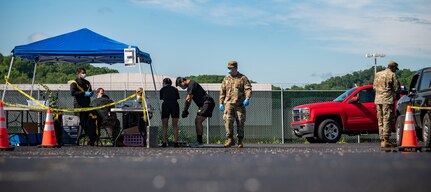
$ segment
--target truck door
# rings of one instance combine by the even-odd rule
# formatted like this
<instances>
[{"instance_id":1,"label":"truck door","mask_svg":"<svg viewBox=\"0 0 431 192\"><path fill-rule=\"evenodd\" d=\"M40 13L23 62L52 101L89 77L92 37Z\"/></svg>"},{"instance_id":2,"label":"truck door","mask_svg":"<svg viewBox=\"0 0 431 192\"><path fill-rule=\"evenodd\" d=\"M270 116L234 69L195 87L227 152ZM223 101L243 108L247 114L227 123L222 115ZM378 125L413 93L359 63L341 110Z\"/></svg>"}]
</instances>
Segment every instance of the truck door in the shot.
<instances>
[{"instance_id":1,"label":"truck door","mask_svg":"<svg viewBox=\"0 0 431 192\"><path fill-rule=\"evenodd\" d=\"M416 101L418 96L417 93L418 88L419 89L418 84L419 86L419 79L420 75L419 74L415 74L412 78L409 88L409 93L408 97L410 98L410 102L403 104L405 105L400 106L403 113L401 113L405 115L406 110L408 105L411 105L416 106L415 101L415 99ZM417 123L417 116L420 116L419 110L417 110L413 109L413 113L415 118L416 127L418 126Z\"/></svg>"},{"instance_id":2,"label":"truck door","mask_svg":"<svg viewBox=\"0 0 431 192\"><path fill-rule=\"evenodd\" d=\"M374 103L375 96L375 92L372 88L369 88L358 91L356 95L359 99L358 102L351 103L347 104L346 112L347 116L347 122L348 130L344 131L374 131L378 132L378 127L376 113L376 107Z\"/></svg>"},{"instance_id":3,"label":"truck door","mask_svg":"<svg viewBox=\"0 0 431 192\"><path fill-rule=\"evenodd\" d=\"M414 107L415 106L429 106L430 99L431 99L429 94L431 87L431 69L427 70L424 70L420 78L419 85L418 83L417 88L416 95L412 98ZM420 127L422 127L421 111L419 110L414 110L414 112L415 120Z\"/></svg>"}]
</instances>

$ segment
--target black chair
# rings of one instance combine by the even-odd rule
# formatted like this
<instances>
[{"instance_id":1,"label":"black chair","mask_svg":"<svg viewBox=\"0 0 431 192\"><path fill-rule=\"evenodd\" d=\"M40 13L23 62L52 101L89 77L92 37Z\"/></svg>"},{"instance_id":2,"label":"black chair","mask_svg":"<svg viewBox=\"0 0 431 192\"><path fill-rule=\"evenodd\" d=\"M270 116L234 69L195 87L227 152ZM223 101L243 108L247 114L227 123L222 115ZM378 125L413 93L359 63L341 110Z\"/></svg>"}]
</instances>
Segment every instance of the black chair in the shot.
<instances>
[{"instance_id":1,"label":"black chair","mask_svg":"<svg viewBox=\"0 0 431 192\"><path fill-rule=\"evenodd\" d=\"M115 135L114 131L120 131L119 125L120 123L116 116L114 115L115 116L111 116L105 119L99 117L97 121L101 123L99 125L98 123L97 139L97 143L100 143L103 147L103 143L107 144L110 143L113 147L114 145L114 140L113 136ZM106 142L101 142L104 141Z\"/></svg>"}]
</instances>

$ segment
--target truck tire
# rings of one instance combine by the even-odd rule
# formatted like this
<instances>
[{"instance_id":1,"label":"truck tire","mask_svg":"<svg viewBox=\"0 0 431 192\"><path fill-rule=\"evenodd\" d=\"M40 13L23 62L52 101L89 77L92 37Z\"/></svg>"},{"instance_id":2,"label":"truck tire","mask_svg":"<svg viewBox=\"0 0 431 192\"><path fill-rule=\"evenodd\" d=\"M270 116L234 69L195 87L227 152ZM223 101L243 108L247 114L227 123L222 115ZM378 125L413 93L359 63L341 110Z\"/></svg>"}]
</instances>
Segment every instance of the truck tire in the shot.
<instances>
[{"instance_id":1,"label":"truck tire","mask_svg":"<svg viewBox=\"0 0 431 192\"><path fill-rule=\"evenodd\" d=\"M404 122L405 119L403 117L399 116L398 116L396 120L395 128L396 130L396 142L397 146L401 146L403 134Z\"/></svg>"},{"instance_id":2,"label":"truck tire","mask_svg":"<svg viewBox=\"0 0 431 192\"><path fill-rule=\"evenodd\" d=\"M431 146L431 130L430 132L431 126L431 121L430 114L428 113L426 114L425 115L423 121L423 129L422 133L424 145L427 149L428 148Z\"/></svg>"},{"instance_id":3,"label":"truck tire","mask_svg":"<svg viewBox=\"0 0 431 192\"><path fill-rule=\"evenodd\" d=\"M306 137L306 140L310 143L321 143L323 142L319 139L315 137Z\"/></svg>"},{"instance_id":4,"label":"truck tire","mask_svg":"<svg viewBox=\"0 0 431 192\"><path fill-rule=\"evenodd\" d=\"M318 138L324 142L329 143L334 143L338 142L341 137L342 133L342 129L339 123L336 121L332 119L326 119L319 124L318 129Z\"/></svg>"}]
</instances>

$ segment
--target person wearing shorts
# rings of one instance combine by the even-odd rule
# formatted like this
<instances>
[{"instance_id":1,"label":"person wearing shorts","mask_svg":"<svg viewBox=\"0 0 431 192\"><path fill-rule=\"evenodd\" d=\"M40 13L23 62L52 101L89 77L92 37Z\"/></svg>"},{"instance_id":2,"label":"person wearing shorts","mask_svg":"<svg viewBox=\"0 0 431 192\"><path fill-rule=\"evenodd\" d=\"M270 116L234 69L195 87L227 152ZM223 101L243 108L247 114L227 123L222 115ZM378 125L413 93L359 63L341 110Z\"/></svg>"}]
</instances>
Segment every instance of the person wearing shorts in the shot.
<instances>
[{"instance_id":1,"label":"person wearing shorts","mask_svg":"<svg viewBox=\"0 0 431 192\"><path fill-rule=\"evenodd\" d=\"M179 109L179 105L177 101L179 98L180 100L178 89L172 86L172 82L170 78L167 78L163 79L163 87L160 91L160 99L163 100L162 107L162 116L161 114L163 127L162 134L162 146L160 147L166 147L168 146L167 137L167 132L170 116L172 119L172 124L174 132L174 147L179 147L178 142L178 129Z\"/></svg>"},{"instance_id":2,"label":"person wearing shorts","mask_svg":"<svg viewBox=\"0 0 431 192\"><path fill-rule=\"evenodd\" d=\"M212 117L212 113L214 109L215 105L214 99L206 93L206 91L202 88L200 84L193 80L189 80L179 76L176 80L176 86L187 90L187 95L183 112L182 113L182 118L186 118L189 114L188 110L190 106L192 99L198 107L198 111L195 120L195 124L197 136L197 143L193 144L193 146L198 147L203 147L203 141L202 137L203 133L203 122L207 117Z\"/></svg>"}]
</instances>

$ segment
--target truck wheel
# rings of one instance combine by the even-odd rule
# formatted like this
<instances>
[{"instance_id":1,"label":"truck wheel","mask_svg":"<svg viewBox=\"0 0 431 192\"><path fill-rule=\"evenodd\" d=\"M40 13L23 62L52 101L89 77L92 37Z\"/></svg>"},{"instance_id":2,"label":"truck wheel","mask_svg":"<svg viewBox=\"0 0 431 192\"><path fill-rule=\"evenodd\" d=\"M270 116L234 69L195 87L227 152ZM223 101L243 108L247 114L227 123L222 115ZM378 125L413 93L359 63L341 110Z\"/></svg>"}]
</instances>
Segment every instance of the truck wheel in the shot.
<instances>
[{"instance_id":1,"label":"truck wheel","mask_svg":"<svg viewBox=\"0 0 431 192\"><path fill-rule=\"evenodd\" d=\"M395 124L396 134L396 142L397 146L401 146L403 134L404 122L405 119L403 117L399 116L398 116L396 120L396 126Z\"/></svg>"},{"instance_id":2,"label":"truck wheel","mask_svg":"<svg viewBox=\"0 0 431 192\"><path fill-rule=\"evenodd\" d=\"M310 143L320 143L323 142L319 139L315 137L306 137L306 140Z\"/></svg>"},{"instance_id":3,"label":"truck wheel","mask_svg":"<svg viewBox=\"0 0 431 192\"><path fill-rule=\"evenodd\" d=\"M323 142L332 143L336 143L340 139L342 132L341 127L338 122L332 119L326 119L320 123L318 129L318 133L319 139L323 141Z\"/></svg>"},{"instance_id":4,"label":"truck wheel","mask_svg":"<svg viewBox=\"0 0 431 192\"><path fill-rule=\"evenodd\" d=\"M423 121L423 133L422 131L423 140L425 147L429 148L431 145L431 130L430 132L431 127L431 123L430 114L428 113L426 114L425 115Z\"/></svg>"}]
</instances>

